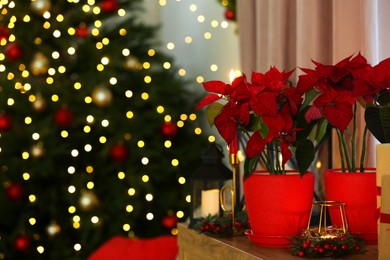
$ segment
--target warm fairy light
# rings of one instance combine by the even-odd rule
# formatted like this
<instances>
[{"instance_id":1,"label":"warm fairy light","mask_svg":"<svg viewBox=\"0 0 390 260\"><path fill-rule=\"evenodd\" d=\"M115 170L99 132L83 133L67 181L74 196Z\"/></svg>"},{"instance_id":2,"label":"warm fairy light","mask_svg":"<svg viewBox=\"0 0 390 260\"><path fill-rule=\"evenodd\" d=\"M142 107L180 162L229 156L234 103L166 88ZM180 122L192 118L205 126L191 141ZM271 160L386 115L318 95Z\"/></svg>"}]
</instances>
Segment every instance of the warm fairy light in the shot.
<instances>
[{"instance_id":1,"label":"warm fairy light","mask_svg":"<svg viewBox=\"0 0 390 260\"><path fill-rule=\"evenodd\" d=\"M164 62L163 64L163 68L166 69L170 69L171 68L171 64L168 62Z\"/></svg>"},{"instance_id":2,"label":"warm fairy light","mask_svg":"<svg viewBox=\"0 0 390 260\"><path fill-rule=\"evenodd\" d=\"M218 66L216 64L212 64L210 67L210 70L214 72L218 70Z\"/></svg>"},{"instance_id":3,"label":"warm fairy light","mask_svg":"<svg viewBox=\"0 0 390 260\"><path fill-rule=\"evenodd\" d=\"M26 172L24 173L23 174L23 179L26 181L30 179L30 174Z\"/></svg>"},{"instance_id":4,"label":"warm fairy light","mask_svg":"<svg viewBox=\"0 0 390 260\"><path fill-rule=\"evenodd\" d=\"M80 251L81 249L81 245L78 243L74 245L74 250L76 251Z\"/></svg>"},{"instance_id":5,"label":"warm fairy light","mask_svg":"<svg viewBox=\"0 0 390 260\"><path fill-rule=\"evenodd\" d=\"M131 213L134 209L132 205L127 205L126 208L126 212L130 213L130 211Z\"/></svg>"},{"instance_id":6,"label":"warm fairy light","mask_svg":"<svg viewBox=\"0 0 390 260\"><path fill-rule=\"evenodd\" d=\"M199 23L203 23L205 21L205 17L203 15L199 15L197 18L197 20Z\"/></svg>"},{"instance_id":7,"label":"warm fairy light","mask_svg":"<svg viewBox=\"0 0 390 260\"><path fill-rule=\"evenodd\" d=\"M195 4L191 4L189 8L189 9L191 12L195 12L197 10L197 6Z\"/></svg>"},{"instance_id":8,"label":"warm fairy light","mask_svg":"<svg viewBox=\"0 0 390 260\"><path fill-rule=\"evenodd\" d=\"M38 246L37 249L38 253L42 254L43 252L44 254L44 247L42 246Z\"/></svg>"},{"instance_id":9,"label":"warm fairy light","mask_svg":"<svg viewBox=\"0 0 390 260\"><path fill-rule=\"evenodd\" d=\"M167 44L167 49L169 50L173 50L175 47L174 43L170 42L168 43Z\"/></svg>"},{"instance_id":10,"label":"warm fairy light","mask_svg":"<svg viewBox=\"0 0 390 260\"><path fill-rule=\"evenodd\" d=\"M179 218L183 218L184 216L184 212L180 210L178 212L177 210L176 216Z\"/></svg>"},{"instance_id":11,"label":"warm fairy light","mask_svg":"<svg viewBox=\"0 0 390 260\"><path fill-rule=\"evenodd\" d=\"M171 234L174 235L178 235L179 232L177 228L174 228L171 230Z\"/></svg>"},{"instance_id":12,"label":"warm fairy light","mask_svg":"<svg viewBox=\"0 0 390 260\"><path fill-rule=\"evenodd\" d=\"M147 213L146 218L148 220L153 220L154 217L153 213Z\"/></svg>"},{"instance_id":13,"label":"warm fairy light","mask_svg":"<svg viewBox=\"0 0 390 260\"><path fill-rule=\"evenodd\" d=\"M67 169L68 174L73 174L77 171L76 170L74 166L72 166L68 167L68 171Z\"/></svg>"},{"instance_id":14,"label":"warm fairy light","mask_svg":"<svg viewBox=\"0 0 390 260\"><path fill-rule=\"evenodd\" d=\"M125 178L125 173L123 172L119 172L118 175L118 179L122 179L121 180Z\"/></svg>"},{"instance_id":15,"label":"warm fairy light","mask_svg":"<svg viewBox=\"0 0 390 260\"><path fill-rule=\"evenodd\" d=\"M71 156L73 157L77 157L79 155L79 151L77 149L73 149L71 152Z\"/></svg>"},{"instance_id":16,"label":"warm fairy light","mask_svg":"<svg viewBox=\"0 0 390 260\"><path fill-rule=\"evenodd\" d=\"M142 179L142 181L146 183L147 182L149 181L149 176L147 175L143 175L141 179Z\"/></svg>"},{"instance_id":17,"label":"warm fairy light","mask_svg":"<svg viewBox=\"0 0 390 260\"><path fill-rule=\"evenodd\" d=\"M196 135L200 135L202 133L202 129L198 127L196 128L195 128L194 132Z\"/></svg>"},{"instance_id":18,"label":"warm fairy light","mask_svg":"<svg viewBox=\"0 0 390 260\"><path fill-rule=\"evenodd\" d=\"M108 127L109 125L109 121L107 119L103 119L105 120L102 120L101 125L104 127Z\"/></svg>"},{"instance_id":19,"label":"warm fairy light","mask_svg":"<svg viewBox=\"0 0 390 260\"><path fill-rule=\"evenodd\" d=\"M322 167L322 162L319 160L316 164L316 168L319 169Z\"/></svg>"},{"instance_id":20,"label":"warm fairy light","mask_svg":"<svg viewBox=\"0 0 390 260\"><path fill-rule=\"evenodd\" d=\"M153 199L153 195L151 194L146 194L145 199L148 201L152 201Z\"/></svg>"},{"instance_id":21,"label":"warm fairy light","mask_svg":"<svg viewBox=\"0 0 390 260\"><path fill-rule=\"evenodd\" d=\"M186 183L186 179L183 177L179 177L178 182L181 184L185 184Z\"/></svg>"},{"instance_id":22,"label":"warm fairy light","mask_svg":"<svg viewBox=\"0 0 390 260\"><path fill-rule=\"evenodd\" d=\"M139 148L143 148L145 146L145 142L141 140L140 139L137 143L137 145Z\"/></svg>"},{"instance_id":23,"label":"warm fairy light","mask_svg":"<svg viewBox=\"0 0 390 260\"><path fill-rule=\"evenodd\" d=\"M32 226L36 224L36 219L34 218L30 218L29 221L30 225L32 225Z\"/></svg>"},{"instance_id":24,"label":"warm fairy light","mask_svg":"<svg viewBox=\"0 0 390 260\"><path fill-rule=\"evenodd\" d=\"M29 200L32 204L33 203L36 201L36 196L34 194L30 194L32 195L29 195Z\"/></svg>"},{"instance_id":25,"label":"warm fairy light","mask_svg":"<svg viewBox=\"0 0 390 260\"><path fill-rule=\"evenodd\" d=\"M229 73L229 80L231 84L235 78L235 73L234 69L231 69Z\"/></svg>"},{"instance_id":26,"label":"warm fairy light","mask_svg":"<svg viewBox=\"0 0 390 260\"><path fill-rule=\"evenodd\" d=\"M141 160L141 162L143 165L147 165L149 163L149 159L147 157L143 157Z\"/></svg>"},{"instance_id":27,"label":"warm fairy light","mask_svg":"<svg viewBox=\"0 0 390 260\"><path fill-rule=\"evenodd\" d=\"M93 224L97 224L99 222L99 218L97 216L93 216L91 219L91 221Z\"/></svg>"},{"instance_id":28,"label":"warm fairy light","mask_svg":"<svg viewBox=\"0 0 390 260\"><path fill-rule=\"evenodd\" d=\"M169 148L172 146L172 142L170 140L166 140L164 143L164 147Z\"/></svg>"},{"instance_id":29,"label":"warm fairy light","mask_svg":"<svg viewBox=\"0 0 390 260\"><path fill-rule=\"evenodd\" d=\"M176 167L177 166L179 165L179 160L177 159L173 159L171 162L172 166Z\"/></svg>"},{"instance_id":30,"label":"warm fairy light","mask_svg":"<svg viewBox=\"0 0 390 260\"><path fill-rule=\"evenodd\" d=\"M75 213L76 212L76 208L73 206L71 206L68 208L68 212L71 214Z\"/></svg>"},{"instance_id":31,"label":"warm fairy light","mask_svg":"<svg viewBox=\"0 0 390 260\"><path fill-rule=\"evenodd\" d=\"M212 36L210 32L205 32L204 34L204 38L207 40L211 39Z\"/></svg>"},{"instance_id":32,"label":"warm fairy light","mask_svg":"<svg viewBox=\"0 0 390 260\"><path fill-rule=\"evenodd\" d=\"M187 195L185 198L186 202L190 203L191 201L191 195Z\"/></svg>"},{"instance_id":33,"label":"warm fairy light","mask_svg":"<svg viewBox=\"0 0 390 260\"><path fill-rule=\"evenodd\" d=\"M123 230L127 232L128 231L130 230L131 226L128 224L124 224L123 226Z\"/></svg>"},{"instance_id":34,"label":"warm fairy light","mask_svg":"<svg viewBox=\"0 0 390 260\"><path fill-rule=\"evenodd\" d=\"M73 193L76 191L76 187L72 185L73 186L69 186L68 188L68 192L72 194Z\"/></svg>"},{"instance_id":35,"label":"warm fairy light","mask_svg":"<svg viewBox=\"0 0 390 260\"><path fill-rule=\"evenodd\" d=\"M130 196L134 196L136 191L135 190L134 188L129 188L128 191L128 195Z\"/></svg>"}]
</instances>

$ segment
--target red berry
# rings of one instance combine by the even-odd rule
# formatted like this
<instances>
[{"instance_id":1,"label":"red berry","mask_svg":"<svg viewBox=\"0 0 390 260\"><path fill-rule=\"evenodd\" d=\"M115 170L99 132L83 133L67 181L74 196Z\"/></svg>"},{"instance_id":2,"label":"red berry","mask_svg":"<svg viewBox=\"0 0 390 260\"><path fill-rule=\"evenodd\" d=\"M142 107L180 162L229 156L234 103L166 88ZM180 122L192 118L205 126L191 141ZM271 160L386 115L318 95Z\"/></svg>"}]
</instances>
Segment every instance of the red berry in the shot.
<instances>
[{"instance_id":1,"label":"red berry","mask_svg":"<svg viewBox=\"0 0 390 260\"><path fill-rule=\"evenodd\" d=\"M306 243L303 243L302 246L302 248L306 249L310 246Z\"/></svg>"},{"instance_id":2,"label":"red berry","mask_svg":"<svg viewBox=\"0 0 390 260\"><path fill-rule=\"evenodd\" d=\"M299 251L298 254L299 257L304 257L305 255L304 251Z\"/></svg>"},{"instance_id":3,"label":"red berry","mask_svg":"<svg viewBox=\"0 0 390 260\"><path fill-rule=\"evenodd\" d=\"M324 248L325 250L329 250L330 246L327 242L325 245L324 243Z\"/></svg>"},{"instance_id":4,"label":"red berry","mask_svg":"<svg viewBox=\"0 0 390 260\"><path fill-rule=\"evenodd\" d=\"M342 244L341 247L342 250L346 250L347 249L347 245L346 244Z\"/></svg>"},{"instance_id":5,"label":"red berry","mask_svg":"<svg viewBox=\"0 0 390 260\"><path fill-rule=\"evenodd\" d=\"M360 245L355 245L355 249L354 247L355 251L360 251L361 249Z\"/></svg>"},{"instance_id":6,"label":"red berry","mask_svg":"<svg viewBox=\"0 0 390 260\"><path fill-rule=\"evenodd\" d=\"M324 253L324 251L325 251L323 247L319 247L318 250L319 253Z\"/></svg>"}]
</instances>

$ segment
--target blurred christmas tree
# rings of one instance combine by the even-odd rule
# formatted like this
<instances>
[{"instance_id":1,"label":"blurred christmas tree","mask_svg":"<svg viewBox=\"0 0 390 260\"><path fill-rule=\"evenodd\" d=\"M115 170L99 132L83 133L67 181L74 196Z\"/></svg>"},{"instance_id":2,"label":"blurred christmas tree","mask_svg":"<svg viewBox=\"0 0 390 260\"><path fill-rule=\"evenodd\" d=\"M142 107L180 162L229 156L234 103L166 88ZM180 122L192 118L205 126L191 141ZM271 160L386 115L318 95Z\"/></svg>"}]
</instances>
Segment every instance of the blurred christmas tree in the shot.
<instances>
[{"instance_id":1,"label":"blurred christmas tree","mask_svg":"<svg viewBox=\"0 0 390 260\"><path fill-rule=\"evenodd\" d=\"M2 0L0 22L0 251L0 259L84 259L99 246L114 235L149 237L178 232L175 228L176 222L187 219L188 199L188 188L186 180L198 164L207 142L197 125L196 115L192 114L197 101L194 94L186 90L186 82L179 78L172 60L159 51L155 36L156 28L144 25L139 18L143 12L140 0L48 0L14 1Z\"/></svg>"}]
</instances>

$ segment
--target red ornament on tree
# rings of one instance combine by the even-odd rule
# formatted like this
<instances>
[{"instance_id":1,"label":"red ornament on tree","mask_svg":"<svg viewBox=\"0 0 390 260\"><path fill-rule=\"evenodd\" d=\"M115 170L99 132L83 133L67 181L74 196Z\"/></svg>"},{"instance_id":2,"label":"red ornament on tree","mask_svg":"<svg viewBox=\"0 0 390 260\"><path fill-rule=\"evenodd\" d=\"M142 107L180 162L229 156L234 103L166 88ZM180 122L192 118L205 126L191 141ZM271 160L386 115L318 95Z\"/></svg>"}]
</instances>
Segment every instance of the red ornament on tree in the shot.
<instances>
[{"instance_id":1,"label":"red ornament on tree","mask_svg":"<svg viewBox=\"0 0 390 260\"><path fill-rule=\"evenodd\" d=\"M12 121L10 116L6 114L1 114L0 117L0 132L4 132L10 129L12 125Z\"/></svg>"},{"instance_id":2,"label":"red ornament on tree","mask_svg":"<svg viewBox=\"0 0 390 260\"><path fill-rule=\"evenodd\" d=\"M20 235L15 238L14 245L15 249L20 252L26 252L29 248L31 244L31 242L30 238L26 235Z\"/></svg>"},{"instance_id":3,"label":"red ornament on tree","mask_svg":"<svg viewBox=\"0 0 390 260\"><path fill-rule=\"evenodd\" d=\"M123 144L116 144L111 148L110 153L110 155L113 160L117 163L123 163L126 159L128 155L128 151L125 145Z\"/></svg>"},{"instance_id":4,"label":"red ornament on tree","mask_svg":"<svg viewBox=\"0 0 390 260\"><path fill-rule=\"evenodd\" d=\"M5 55L7 59L7 60L12 61L17 61L21 59L23 55L23 51L20 45L16 43L11 43L9 44L8 44L5 50Z\"/></svg>"},{"instance_id":5,"label":"red ornament on tree","mask_svg":"<svg viewBox=\"0 0 390 260\"><path fill-rule=\"evenodd\" d=\"M88 36L89 35L89 31L88 27L87 27L84 25L80 25L80 26L76 28L76 30L75 35L80 38L84 38Z\"/></svg>"},{"instance_id":6,"label":"red ornament on tree","mask_svg":"<svg viewBox=\"0 0 390 260\"><path fill-rule=\"evenodd\" d=\"M62 128L66 128L70 126L72 124L73 120L73 115L72 111L67 108L61 108L57 110L54 116L54 120L57 125Z\"/></svg>"},{"instance_id":7,"label":"red ornament on tree","mask_svg":"<svg viewBox=\"0 0 390 260\"><path fill-rule=\"evenodd\" d=\"M169 121L165 121L162 125L161 127L161 131L163 136L168 139L174 138L177 134L178 128L173 122Z\"/></svg>"},{"instance_id":8,"label":"red ornament on tree","mask_svg":"<svg viewBox=\"0 0 390 260\"><path fill-rule=\"evenodd\" d=\"M23 188L21 184L17 183L12 183L11 185L6 188L6 193L8 198L13 201L18 201L22 199L24 194Z\"/></svg>"},{"instance_id":9,"label":"red ornament on tree","mask_svg":"<svg viewBox=\"0 0 390 260\"><path fill-rule=\"evenodd\" d=\"M103 11L107 13L111 12L115 12L119 7L118 2L117 0L103 0L101 3L101 7Z\"/></svg>"},{"instance_id":10,"label":"red ornament on tree","mask_svg":"<svg viewBox=\"0 0 390 260\"><path fill-rule=\"evenodd\" d=\"M235 20L235 15L234 11L230 9L226 9L225 11L225 15L226 19L233 21Z\"/></svg>"},{"instance_id":11,"label":"red ornament on tree","mask_svg":"<svg viewBox=\"0 0 390 260\"><path fill-rule=\"evenodd\" d=\"M4 40L8 41L9 37L9 32L8 28L1 26L0 27L0 41Z\"/></svg>"},{"instance_id":12,"label":"red ornament on tree","mask_svg":"<svg viewBox=\"0 0 390 260\"><path fill-rule=\"evenodd\" d=\"M161 222L164 227L168 229L172 229L172 228L176 227L178 220L176 216L166 216L162 218Z\"/></svg>"}]
</instances>

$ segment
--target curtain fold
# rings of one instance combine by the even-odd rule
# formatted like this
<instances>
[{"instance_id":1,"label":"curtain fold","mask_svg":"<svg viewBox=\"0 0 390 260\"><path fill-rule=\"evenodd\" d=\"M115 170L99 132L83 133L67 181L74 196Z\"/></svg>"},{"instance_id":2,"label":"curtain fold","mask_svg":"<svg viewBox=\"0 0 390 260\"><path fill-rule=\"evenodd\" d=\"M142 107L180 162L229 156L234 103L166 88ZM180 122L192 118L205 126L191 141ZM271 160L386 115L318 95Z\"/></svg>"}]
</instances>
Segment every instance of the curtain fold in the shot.
<instances>
[{"instance_id":1,"label":"curtain fold","mask_svg":"<svg viewBox=\"0 0 390 260\"><path fill-rule=\"evenodd\" d=\"M252 70L264 72L272 65L282 70L290 70L297 67L314 68L311 59L326 64L333 64L351 55L355 55L360 52L367 58L369 63L375 65L381 60L390 56L390 32L388 28L390 24L390 1L384 0L345 0L341 1L335 0L237 0L237 11L242 72L249 76ZM375 167L375 146L377 142L373 136L369 134L366 155L366 167ZM321 160L329 161L324 157L331 153L330 161L333 168L340 167L339 153L333 149L338 147L337 140L334 135L332 141L333 151L324 151ZM358 115L359 136L361 136L364 126L363 110L359 108ZM359 139L357 145L360 154L362 143ZM297 68L295 76L295 81L301 72ZM351 125L347 130L347 134L351 135L352 129Z\"/></svg>"}]
</instances>

